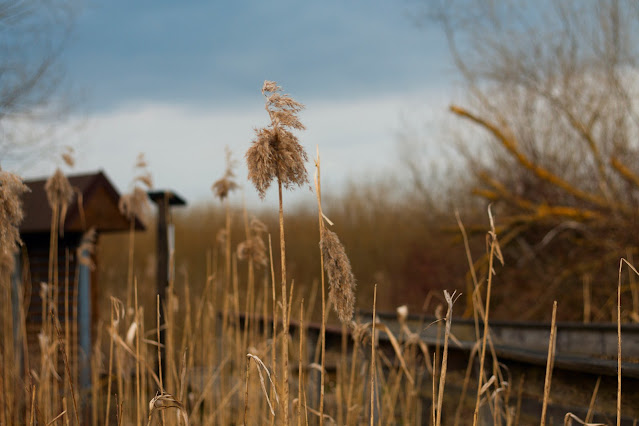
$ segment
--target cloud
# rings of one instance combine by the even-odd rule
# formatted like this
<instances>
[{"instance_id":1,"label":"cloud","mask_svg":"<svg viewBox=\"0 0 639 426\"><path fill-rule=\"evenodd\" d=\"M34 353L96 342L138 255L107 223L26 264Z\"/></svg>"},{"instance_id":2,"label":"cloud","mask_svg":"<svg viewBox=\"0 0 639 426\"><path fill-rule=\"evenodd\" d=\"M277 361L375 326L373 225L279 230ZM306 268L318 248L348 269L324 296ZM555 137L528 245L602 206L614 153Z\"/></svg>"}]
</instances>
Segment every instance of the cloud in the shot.
<instances>
[{"instance_id":1,"label":"cloud","mask_svg":"<svg viewBox=\"0 0 639 426\"><path fill-rule=\"evenodd\" d=\"M260 104L250 108L226 108L189 107L180 104L146 103L127 105L109 112L95 113L86 119L77 119L85 124L81 127L72 118L68 126L81 129L68 141L76 147L78 171L105 170L120 190L126 191L134 175L133 165L137 154L144 151L157 188L174 190L193 202L212 200L210 185L224 173L224 146L229 145L239 166L236 172L240 184L244 187L247 200L252 204L261 203L246 178L247 172L243 157L254 136L253 128L267 125L267 115ZM318 145L322 160L322 178L324 191L337 191L345 180L389 173L398 168L397 135L406 124L406 111L410 112L410 121L434 120L433 111L444 111L442 96L433 96L432 91L388 96L361 98L348 101L310 103L300 117L308 129L298 134L311 159L308 164L309 176L313 173L313 159ZM307 188L286 195L287 199L315 201ZM50 173L54 167L49 165L29 171L31 176ZM275 202L277 191L270 191L264 203Z\"/></svg>"}]
</instances>

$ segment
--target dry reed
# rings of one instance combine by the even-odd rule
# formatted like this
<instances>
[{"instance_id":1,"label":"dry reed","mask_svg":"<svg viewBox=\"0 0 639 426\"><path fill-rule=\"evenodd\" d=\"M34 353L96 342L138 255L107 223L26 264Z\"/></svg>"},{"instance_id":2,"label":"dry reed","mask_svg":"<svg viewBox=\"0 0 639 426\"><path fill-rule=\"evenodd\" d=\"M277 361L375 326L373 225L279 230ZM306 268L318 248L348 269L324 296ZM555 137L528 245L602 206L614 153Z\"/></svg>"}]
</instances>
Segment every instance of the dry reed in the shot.
<instances>
[{"instance_id":1,"label":"dry reed","mask_svg":"<svg viewBox=\"0 0 639 426\"><path fill-rule=\"evenodd\" d=\"M289 129L305 129L296 115L303 109L303 105L294 100L290 96L281 94L281 88L275 82L265 81L261 92L266 98L265 108L268 113L271 122L268 128L256 129L256 137L246 154L246 158L249 172L248 177L253 183L262 199L273 180L277 178L279 203L280 247L281 255L282 309L283 338L282 343L282 376L283 398L286 402L283 406L284 423L289 424L289 413L288 400L289 394L288 371L288 333L290 309L287 305L287 291L286 258L282 188L290 188L294 186L300 186L308 182L307 172L304 164L308 158L306 153L296 137Z\"/></svg>"},{"instance_id":2,"label":"dry reed","mask_svg":"<svg viewBox=\"0 0 639 426\"><path fill-rule=\"evenodd\" d=\"M308 156L296 137L289 129L304 130L303 126L296 115L305 107L287 95L280 93L282 88L274 82L265 81L261 92L266 98L266 108L271 122L269 127L256 130L256 138L246 154L246 158L249 172L248 177L253 183L262 199L274 179L277 179L279 185L289 188L295 185L301 186L308 182L307 173L304 163L308 160Z\"/></svg>"},{"instance_id":3,"label":"dry reed","mask_svg":"<svg viewBox=\"0 0 639 426\"><path fill-rule=\"evenodd\" d=\"M601 376L599 376L596 382L590 401L588 408L588 410L584 421L587 423L592 419L593 412L595 405L599 388L601 381Z\"/></svg>"},{"instance_id":4,"label":"dry reed","mask_svg":"<svg viewBox=\"0 0 639 426\"><path fill-rule=\"evenodd\" d=\"M552 315L551 328L548 347L548 352L546 369L543 398L541 418L540 425L543 426L546 424L546 413L549 400L551 385L552 373L554 362L556 335L556 323L557 301L554 301Z\"/></svg>"},{"instance_id":5,"label":"dry reed","mask_svg":"<svg viewBox=\"0 0 639 426\"><path fill-rule=\"evenodd\" d=\"M355 303L355 295L354 290L356 286L350 263L344 248L336 234L324 227L321 227L322 233L320 244L324 260L324 268L328 276L329 282L329 298L341 322L349 324L353 316Z\"/></svg>"},{"instance_id":6,"label":"dry reed","mask_svg":"<svg viewBox=\"0 0 639 426\"><path fill-rule=\"evenodd\" d=\"M370 378L370 425L373 426L374 425L375 401L375 389L376 367L375 368L376 350L375 325L377 322L376 312L377 292L377 284L375 284L374 289L373 309L372 326L371 351ZM379 421L382 419L378 419L378 423Z\"/></svg>"},{"instance_id":7,"label":"dry reed","mask_svg":"<svg viewBox=\"0 0 639 426\"><path fill-rule=\"evenodd\" d=\"M225 147L226 164L226 168L223 177L213 183L212 188L211 188L216 196L221 200L223 200L227 198L230 192L235 190L239 187L235 180L235 175L233 169L235 166L235 162L232 157L232 153L229 146Z\"/></svg>"},{"instance_id":8,"label":"dry reed","mask_svg":"<svg viewBox=\"0 0 639 426\"><path fill-rule=\"evenodd\" d=\"M29 189L22 182L19 176L0 169L0 252L1 260L0 265L9 273L13 271L14 264L13 257L21 241L18 228L23 218L23 214L21 200L21 195Z\"/></svg>"},{"instance_id":9,"label":"dry reed","mask_svg":"<svg viewBox=\"0 0 639 426\"><path fill-rule=\"evenodd\" d=\"M144 332L144 284L133 268L133 251L128 259L132 293L121 301L112 298L110 323L105 325L110 338L107 377L100 379L100 337L99 330L92 365L91 413L93 424L108 424L114 413L118 424L140 424L146 416L150 425L159 416L165 424L223 424L243 420L244 424L294 423L289 406L297 416L297 424L309 423L308 413L317 416L319 423L336 421L340 424L385 423L418 424L421 418L421 391L428 371L432 377L433 423L440 426L445 415L446 381L454 381L454 374L447 375L449 340L454 338L451 328L454 294L444 293L448 309L444 321L439 324L443 347L441 357L433 357L418 332L409 329L408 308L398 308L399 334L377 318L377 284L373 293L373 318L369 324L353 322L355 281L349 260L336 234L326 228L329 222L322 211L318 153L316 183L319 215L321 273L329 276L329 299L324 301L324 279L314 282L309 299L300 297L304 288L297 277L288 288L281 189L306 182L303 161L307 158L290 131L303 128L296 115L302 106L283 94L275 83L266 82L263 88L272 125L260 131L247 156L253 182L262 197L273 179L278 179L282 273L281 292L277 294L272 249L268 257L264 241L265 225L244 213L245 240L235 246L230 230L230 208L227 213L221 250L208 253L204 287L192 287L186 271L183 279L171 278L166 306L157 305L154 329ZM491 216L485 308L479 295L480 283L474 271L465 234L462 226L474 288L470 296L475 317L484 321L483 336L477 331L477 343L471 354L454 423L461 422L461 405L469 384L472 364L481 348L475 419L480 402L488 401L495 424L518 422L524 378L520 376L515 415L509 405L512 378L500 370L488 325L494 257L502 260ZM25 384L23 423L43 424L73 420L67 407L68 393L59 398L50 393L59 379L50 355L60 350L66 370L65 381L74 405L76 422L80 420L69 350L70 332L66 327L64 340L55 321L53 283L42 285L42 300L49 304L48 323L59 335L54 340L51 333L41 335L42 367L36 382ZM325 334L331 304L342 325L341 355L335 380L328 380ZM296 399L291 399L289 387L289 350L295 325L290 323L292 308L300 299L299 346ZM322 335L316 343L305 329L313 316L315 293L322 283ZM136 185L137 191L122 199L122 211L133 223L146 196ZM228 195L236 186L229 165L223 178L212 186L216 196L228 203ZM94 237L87 232L76 254L80 264L91 266ZM19 214L8 213L16 204L0 207L0 227L19 222ZM271 266L271 292L266 271L261 291L256 287L254 266ZM220 313L218 260L225 263L224 307ZM63 207L56 202L52 241L63 227ZM2 251L18 240L17 230L0 232ZM598 381L585 422L568 412L566 420L588 424L598 390ZM617 323L622 322L620 281L617 290ZM492 373L483 373L487 349L492 355ZM62 196L64 184L51 185L55 200ZM14 376L3 375L1 389L13 386ZM551 333L547 374L553 372L550 358L555 343ZM167 331L166 353L161 352L160 331ZM238 271L236 259L248 261L248 271ZM17 417L3 406L3 423ZM385 333L386 349L378 348L378 333ZM3 258L3 279L14 262ZM317 365L306 360L315 345ZM551 376L547 376L544 403L548 402ZM116 381L115 410L111 410L112 386ZM148 173L136 178L138 183L151 182ZM163 413L169 408L177 409L178 419ZM618 325L618 363L621 368L620 329ZM272 297L272 317L268 319L268 298ZM0 193L11 186L0 179ZM370 339L370 358L362 354ZM251 359L259 375L250 375ZM619 422L621 398L619 387L617 413ZM197 306L191 313L191 301L197 297ZM286 172L287 161L298 161ZM3 351L3 369L9 367ZM348 331L353 340L350 355ZM217 322L220 316L224 319L221 330ZM268 390L263 372L271 382ZM155 394L148 407L143 403ZM259 379L261 392L254 390ZM261 360L270 360L269 368ZM304 301L309 300L305 314Z\"/></svg>"},{"instance_id":10,"label":"dry reed","mask_svg":"<svg viewBox=\"0 0 639 426\"><path fill-rule=\"evenodd\" d=\"M479 372L478 385L475 408L473 418L473 426L477 425L479 410L479 406L482 386L487 339L489 332L488 320L491 296L492 280L494 272L493 267L494 259L496 255L503 263L492 216L489 206L488 212L490 220L491 228L487 236L487 240L490 246L489 251L488 279L487 280L486 299L483 318L484 326L480 358L479 361L480 368Z\"/></svg>"},{"instance_id":11,"label":"dry reed","mask_svg":"<svg viewBox=\"0 0 639 426\"><path fill-rule=\"evenodd\" d=\"M451 296L446 290L444 292L447 304L447 311L445 319L445 329L444 346L440 374L440 380L438 388L439 393L437 399L437 407L436 426L440 426L441 424L443 400L448 358L448 344L451 333L451 326L453 305L456 299L455 291Z\"/></svg>"}]
</instances>

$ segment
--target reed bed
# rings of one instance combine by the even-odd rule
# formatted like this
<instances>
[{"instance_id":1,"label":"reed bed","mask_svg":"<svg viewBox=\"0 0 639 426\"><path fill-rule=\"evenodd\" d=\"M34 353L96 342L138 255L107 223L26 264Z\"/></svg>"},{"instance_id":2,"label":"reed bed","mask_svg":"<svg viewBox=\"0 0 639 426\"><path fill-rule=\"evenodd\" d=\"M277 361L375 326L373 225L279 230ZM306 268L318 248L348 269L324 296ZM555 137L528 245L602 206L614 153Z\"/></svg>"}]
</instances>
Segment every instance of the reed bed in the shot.
<instances>
[{"instance_id":1,"label":"reed bed","mask_svg":"<svg viewBox=\"0 0 639 426\"><path fill-rule=\"evenodd\" d=\"M372 318L357 316L355 307L367 307L356 300L355 276L345 248L322 209L319 147L315 159L315 183L318 210L317 249L319 279L311 286L301 286L287 268L294 254L286 253L283 190L308 183L305 165L307 155L294 132L304 128L296 115L303 107L270 81L262 87L271 124L256 131L256 137L246 155L251 181L262 196L271 183L278 184L278 229L270 229L246 210L234 212L228 201L237 187L230 150L225 173L211 188L224 207L224 218L217 235L207 237L217 242L199 255L207 261L204 271L175 270L175 252L170 255L171 272L164 302L155 293L153 274L138 274L134 268L137 237L133 221L144 214L146 199L144 188L152 186L143 158L138 158L139 175L120 205L123 213L131 220L125 265L115 266L127 270L122 297L103 300L108 320L97 325L92 354L90 387L82 386L70 338L77 326L69 320L69 302L60 314L57 290L70 283L59 283L58 242L71 194L62 172L56 172L49 185L52 214L49 281L40 287L43 302L39 360L26 351L25 293L33 284L24 280L14 285L13 257L19 247L17 229L21 216L19 197L24 188L17 176L0 171L1 285L3 303L0 399L0 424L180 425L335 424L351 425L372 424L526 424L520 413L525 376L511 377L496 357L490 332L491 292L495 278L495 261L504 263L491 213L487 259L483 274L475 267L462 222L457 216L472 277L470 300L476 324L476 343L463 377L458 382L462 395L448 394L445 386L455 379L447 373L453 307L461 294L445 292L426 298L424 312L435 299L439 322L409 327L407 306L397 308L399 331L377 318L378 284L371 282L359 286L372 290ZM543 399L544 409L539 421L545 425L546 405L550 402L557 306L555 302ZM341 350L331 353L326 352L327 326L341 330ZM418 336L425 327L437 327L441 339L431 348ZM565 423L588 424L596 402L598 382L585 420L566 412ZM80 253L92 252L94 239L88 230ZM619 372L617 418L621 412L621 376ZM241 241L233 234L234 224L243 228ZM621 320L619 291L617 301L617 321ZM391 344L384 350L379 343L383 337ZM21 310L12 316L14 298ZM205 277L195 286L192 275ZM272 235L280 236L273 248Z\"/></svg>"}]
</instances>

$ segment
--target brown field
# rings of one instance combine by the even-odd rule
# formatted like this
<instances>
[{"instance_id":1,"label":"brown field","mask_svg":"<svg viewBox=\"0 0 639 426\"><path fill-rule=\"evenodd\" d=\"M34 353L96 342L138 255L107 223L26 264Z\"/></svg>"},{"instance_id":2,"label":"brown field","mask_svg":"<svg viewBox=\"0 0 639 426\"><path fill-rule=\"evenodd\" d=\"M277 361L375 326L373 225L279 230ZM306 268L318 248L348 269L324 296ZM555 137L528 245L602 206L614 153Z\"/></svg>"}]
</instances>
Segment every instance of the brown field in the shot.
<instances>
[{"instance_id":1,"label":"brown field","mask_svg":"<svg viewBox=\"0 0 639 426\"><path fill-rule=\"evenodd\" d=\"M501 236L492 222L481 230L473 228L469 239L452 206L458 201L452 198L435 205L390 195L384 182L350 187L341 194L320 198L320 158L315 158L317 206L297 206L284 210L282 189L307 184L305 153L289 129L303 129L295 115L301 106L287 96L275 97L278 87L264 85L272 126L259 130L248 155L250 179L259 192L272 183L280 188L279 214L265 209L254 214L229 202L236 185L231 166L212 189L220 202L174 214L176 249L170 259L170 277L164 303L157 296L154 222L147 223L149 231L124 235L101 235L96 248L98 309L91 360L91 388L82 388L71 336L77 324L59 319L68 314L68 306L60 313L57 290L63 286L56 277L44 291L40 342L39 355L24 357L16 343L28 340L24 309L15 321L12 300L24 308L26 286L35 291L35 282L12 287L13 249L20 216L5 173L2 178L3 203L2 228L2 370L0 424L205 424L486 424L486 418L499 424L526 424L519 411L524 379L509 379L491 348L488 324L494 318L551 320L546 376L537 382L542 404L541 425L545 424L547 403L551 399L555 324L557 319L629 321L637 313L621 300L636 293L635 280L622 287L622 272L615 282L589 289L579 279L561 286L539 283L539 270L527 276L514 267L513 253L500 248ZM479 372L446 376L453 312L475 318L478 335L475 354ZM407 312L436 314L439 339L433 348L416 337L420 330L405 323ZM121 208L131 221L141 216L146 197L142 188L149 183L145 174ZM56 219L70 199L63 175L52 177L50 202ZM392 311L403 305L398 311L399 333L375 317L377 310ZM342 330L340 350L326 351L325 329ZM461 216L476 224L485 214L476 205L462 203ZM57 252L58 220L53 220L50 253ZM619 386L611 399L619 415L622 397ZM450 380L463 389L461 395L445 391ZM61 268L52 255L51 278ZM372 311L370 318L357 315L357 310ZM390 343L383 349L379 342L382 337ZM624 263L623 277L632 267Z\"/></svg>"}]
</instances>

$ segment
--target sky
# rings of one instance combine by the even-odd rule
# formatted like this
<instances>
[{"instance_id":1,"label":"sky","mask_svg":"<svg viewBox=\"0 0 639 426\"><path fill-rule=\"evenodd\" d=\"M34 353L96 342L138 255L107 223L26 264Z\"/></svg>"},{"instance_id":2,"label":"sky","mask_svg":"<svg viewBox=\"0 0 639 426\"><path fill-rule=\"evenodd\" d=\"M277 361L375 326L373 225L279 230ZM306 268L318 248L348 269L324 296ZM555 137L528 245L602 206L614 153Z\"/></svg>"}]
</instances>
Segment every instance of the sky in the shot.
<instances>
[{"instance_id":1,"label":"sky","mask_svg":"<svg viewBox=\"0 0 639 426\"><path fill-rule=\"evenodd\" d=\"M238 164L236 173L249 203L260 202L246 178L244 155L254 136L254 128L268 124L261 88L264 80L273 80L307 108L299 115L307 130L297 133L311 160L307 166L311 177L317 146L321 154L323 191L336 191L344 181L380 178L402 169L397 145L401 135L413 132L435 147L436 124L445 116L453 84L452 69L445 40L439 28L416 18L423 10L423 3L413 0L238 1L90 0L80 5L60 59L73 99L73 108L63 126L64 143L74 147L77 163L74 173L103 169L121 191L129 191L136 155L144 152L157 189L172 189L192 203L212 201L211 184L224 173L224 147L229 146ZM50 173L61 162L52 158L22 172L28 178ZM307 189L295 197L314 199ZM277 196L272 190L264 204Z\"/></svg>"}]
</instances>

